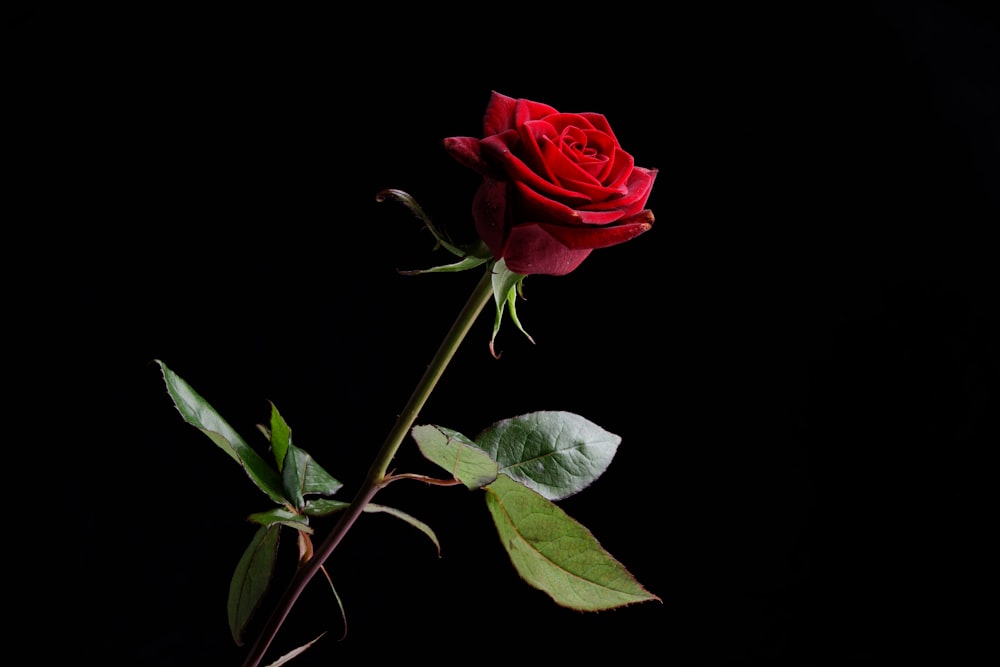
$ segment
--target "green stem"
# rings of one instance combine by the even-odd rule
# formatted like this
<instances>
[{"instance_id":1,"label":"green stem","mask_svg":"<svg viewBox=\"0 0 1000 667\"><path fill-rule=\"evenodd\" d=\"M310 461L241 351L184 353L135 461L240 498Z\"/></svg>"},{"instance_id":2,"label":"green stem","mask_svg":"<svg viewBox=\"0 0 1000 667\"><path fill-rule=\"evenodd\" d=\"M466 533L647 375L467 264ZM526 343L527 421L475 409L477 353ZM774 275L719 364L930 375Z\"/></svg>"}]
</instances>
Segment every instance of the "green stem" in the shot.
<instances>
[{"instance_id":1,"label":"green stem","mask_svg":"<svg viewBox=\"0 0 1000 667\"><path fill-rule=\"evenodd\" d=\"M400 446L449 363L474 322L493 295L491 270L487 270L477 285L429 364L374 460L362 486L357 492L350 506L344 510L330 533L315 552L312 558L299 569L252 646L243 664L244 667L257 667L304 588L323 565L368 504L385 483L387 471Z\"/></svg>"}]
</instances>

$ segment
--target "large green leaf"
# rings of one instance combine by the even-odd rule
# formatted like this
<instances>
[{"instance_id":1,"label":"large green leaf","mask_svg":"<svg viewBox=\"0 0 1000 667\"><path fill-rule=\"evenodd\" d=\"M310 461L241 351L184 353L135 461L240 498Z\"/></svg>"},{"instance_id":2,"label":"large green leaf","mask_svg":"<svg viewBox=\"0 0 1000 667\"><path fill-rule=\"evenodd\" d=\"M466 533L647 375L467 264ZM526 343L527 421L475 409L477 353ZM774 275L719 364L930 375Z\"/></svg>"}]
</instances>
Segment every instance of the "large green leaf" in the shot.
<instances>
[{"instance_id":1,"label":"large green leaf","mask_svg":"<svg viewBox=\"0 0 1000 667\"><path fill-rule=\"evenodd\" d=\"M502 543L519 575L530 585L546 593L559 605L582 611L600 611L652 600L661 600L641 586L630 573L600 545L590 531L570 517L560 508L531 489L502 474L493 483L485 487L487 503Z\"/></svg>"},{"instance_id":2,"label":"large green leaf","mask_svg":"<svg viewBox=\"0 0 1000 667\"><path fill-rule=\"evenodd\" d=\"M541 411L511 418L493 424L476 437L476 444L499 464L499 472L511 477L551 500L558 500L575 494L588 486L608 469L621 441L620 437L573 413L558 411Z\"/></svg>"},{"instance_id":3,"label":"large green leaf","mask_svg":"<svg viewBox=\"0 0 1000 667\"><path fill-rule=\"evenodd\" d=\"M237 645L243 645L243 633L247 625L268 587L273 573L279 541L280 523L259 528L240 560L231 581L227 608L230 628L233 638Z\"/></svg>"},{"instance_id":4,"label":"large green leaf","mask_svg":"<svg viewBox=\"0 0 1000 667\"><path fill-rule=\"evenodd\" d=\"M242 466L253 482L266 494L278 504L288 503L282 492L282 482L276 471L240 437L232 427L185 381L168 368L161 360L155 360L160 366L169 394L183 419L203 432L218 446Z\"/></svg>"},{"instance_id":5,"label":"large green leaf","mask_svg":"<svg viewBox=\"0 0 1000 667\"><path fill-rule=\"evenodd\" d=\"M470 489L480 488L496 479L498 471L497 463L468 438L453 430L431 425L420 425L413 428L411 432L422 454L429 460L443 468Z\"/></svg>"}]
</instances>

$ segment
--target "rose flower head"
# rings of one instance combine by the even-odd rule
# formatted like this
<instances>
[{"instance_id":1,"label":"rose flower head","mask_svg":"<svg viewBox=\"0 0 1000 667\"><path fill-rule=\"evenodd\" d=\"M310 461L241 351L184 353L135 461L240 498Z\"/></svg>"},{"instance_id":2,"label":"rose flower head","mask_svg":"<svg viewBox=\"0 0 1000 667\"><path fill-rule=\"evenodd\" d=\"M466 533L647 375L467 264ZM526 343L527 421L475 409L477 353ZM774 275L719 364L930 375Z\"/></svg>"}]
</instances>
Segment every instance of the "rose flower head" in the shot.
<instances>
[{"instance_id":1,"label":"rose flower head","mask_svg":"<svg viewBox=\"0 0 1000 667\"><path fill-rule=\"evenodd\" d=\"M621 147L605 116L597 113L563 113L544 103L512 98L493 91L484 118L483 138L451 137L444 140L445 148L456 160L480 174L483 179L474 198L472 212L478 234L497 260L502 259L510 271L522 275L540 274L564 275L576 269L594 249L609 247L629 240L652 228L653 213L645 208L657 171L635 166L633 157Z\"/></svg>"}]
</instances>

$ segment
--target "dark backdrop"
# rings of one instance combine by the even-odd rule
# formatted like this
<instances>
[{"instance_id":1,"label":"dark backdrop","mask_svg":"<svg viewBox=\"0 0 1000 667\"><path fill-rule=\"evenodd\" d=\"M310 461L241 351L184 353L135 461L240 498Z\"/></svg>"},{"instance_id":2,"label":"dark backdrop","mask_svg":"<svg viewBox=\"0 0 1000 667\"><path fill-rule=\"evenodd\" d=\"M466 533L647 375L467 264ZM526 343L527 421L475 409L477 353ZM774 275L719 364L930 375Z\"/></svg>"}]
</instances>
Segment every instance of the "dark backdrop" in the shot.
<instances>
[{"instance_id":1,"label":"dark backdrop","mask_svg":"<svg viewBox=\"0 0 1000 667\"><path fill-rule=\"evenodd\" d=\"M490 90L546 102L562 110L604 112L639 165L660 169L650 203L657 221L652 231L628 244L597 252L569 277L530 277L518 312L536 345L505 324L499 362L486 351L492 320L482 317L420 417L471 434L497 419L544 408L576 411L624 438L607 474L563 505L661 601L595 615L563 610L520 581L505 558L479 493L399 483L379 497L431 523L443 543L440 560L425 537L386 516L363 517L328 565L348 613L349 631L342 643L336 606L321 584L313 584L281 634L272 657L327 630L320 644L293 664L342 664L345 658L545 662L606 655L669 665L884 664L912 656L959 658L993 630L972 608L985 591L992 475L985 461L997 441L995 248L986 239L1000 212L996 18L955 3L884 2L804 8L598 9L358 9L331 11L23 11L10 28L7 177L8 329L26 340L8 346L11 364L32 369L17 391L42 413L11 428L19 456L8 464L29 487L32 537L7 549L28 562L54 557L37 577L55 586L32 600L51 639L33 646L128 665L237 665L244 653L229 639L224 608L229 576L254 529L243 518L269 505L227 456L179 419L152 360L160 358L190 382L249 440L274 401L304 446L352 491L479 273L403 277L395 270L439 263L430 236L399 206L374 202L382 187L405 189L455 235L470 234L468 208L477 180L442 151L443 137L478 134ZM432 472L409 445L398 458L399 469Z\"/></svg>"}]
</instances>

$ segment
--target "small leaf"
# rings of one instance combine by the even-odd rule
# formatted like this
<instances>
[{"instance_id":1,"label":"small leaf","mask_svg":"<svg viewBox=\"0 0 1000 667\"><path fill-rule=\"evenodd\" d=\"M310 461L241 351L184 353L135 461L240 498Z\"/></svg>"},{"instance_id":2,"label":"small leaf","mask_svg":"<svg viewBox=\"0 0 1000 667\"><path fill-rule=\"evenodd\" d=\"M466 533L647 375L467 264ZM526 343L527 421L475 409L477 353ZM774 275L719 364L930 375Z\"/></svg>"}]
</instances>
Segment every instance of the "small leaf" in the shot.
<instances>
[{"instance_id":1,"label":"small leaf","mask_svg":"<svg viewBox=\"0 0 1000 667\"><path fill-rule=\"evenodd\" d=\"M443 468L470 489L480 488L496 479L498 468L497 463L485 453L472 441L456 431L432 425L420 425L412 428L411 433L424 457Z\"/></svg>"},{"instance_id":2,"label":"small leaf","mask_svg":"<svg viewBox=\"0 0 1000 667\"><path fill-rule=\"evenodd\" d=\"M396 517L404 521L422 532L429 537L434 544L440 558L440 544L436 535L428 525L418 520L410 515L395 508L369 503L363 509L364 512L375 513L386 513Z\"/></svg>"},{"instance_id":3,"label":"small leaf","mask_svg":"<svg viewBox=\"0 0 1000 667\"><path fill-rule=\"evenodd\" d=\"M304 516L288 510L284 507L277 507L267 511L251 514L248 518L249 521L267 527L277 524L285 525L299 531L311 534L313 530L308 524L308 518Z\"/></svg>"},{"instance_id":4,"label":"small leaf","mask_svg":"<svg viewBox=\"0 0 1000 667\"><path fill-rule=\"evenodd\" d=\"M330 475L305 451L293 445L291 429L272 402L271 428L262 430L269 439L275 456L279 462L278 467L282 474L282 484L285 495L297 510L301 510L305 504L304 496L310 494L332 495L342 487L342 483Z\"/></svg>"},{"instance_id":5,"label":"small leaf","mask_svg":"<svg viewBox=\"0 0 1000 667\"><path fill-rule=\"evenodd\" d=\"M306 459L302 490L303 495L316 495L331 496L344 486L341 482L329 474L313 457L303 450L297 450L304 454ZM298 449L293 445L289 447Z\"/></svg>"},{"instance_id":6,"label":"small leaf","mask_svg":"<svg viewBox=\"0 0 1000 667\"><path fill-rule=\"evenodd\" d=\"M303 513L309 516L325 516L342 510L350 506L350 502L322 498L307 499L302 509Z\"/></svg>"},{"instance_id":7,"label":"small leaf","mask_svg":"<svg viewBox=\"0 0 1000 667\"><path fill-rule=\"evenodd\" d=\"M232 637L238 646L243 644L242 634L269 585L273 571L278 547L280 526L273 525L259 528L240 560L231 580L227 610Z\"/></svg>"},{"instance_id":8,"label":"small leaf","mask_svg":"<svg viewBox=\"0 0 1000 667\"><path fill-rule=\"evenodd\" d=\"M499 471L533 489L549 500L558 500L575 494L588 486L605 472L612 460L621 441L620 437L575 414L561 411L541 411L511 418L493 424L476 437L476 444L499 464Z\"/></svg>"},{"instance_id":9,"label":"small leaf","mask_svg":"<svg viewBox=\"0 0 1000 667\"><path fill-rule=\"evenodd\" d=\"M272 450L279 472L282 471L285 460L287 449L291 442L291 430L279 412L277 408L272 401L271 406L271 414L269 438Z\"/></svg>"},{"instance_id":10,"label":"small leaf","mask_svg":"<svg viewBox=\"0 0 1000 667\"><path fill-rule=\"evenodd\" d=\"M189 385L159 360L155 360L160 366L170 396L183 419L203 432L218 446L241 465L254 483L277 504L287 503L281 492L282 484L277 472L238 435L234 429Z\"/></svg>"},{"instance_id":11,"label":"small leaf","mask_svg":"<svg viewBox=\"0 0 1000 667\"><path fill-rule=\"evenodd\" d=\"M301 510L304 505L304 497L308 495L319 495L332 496L344 485L330 475L305 451L289 443L283 475L283 483L286 494L293 500L296 508Z\"/></svg>"},{"instance_id":12,"label":"small leaf","mask_svg":"<svg viewBox=\"0 0 1000 667\"><path fill-rule=\"evenodd\" d=\"M304 500L302 488L304 484L305 470L307 463L307 454L295 447L289 447L286 452L282 473L282 480L284 492L296 509L301 509L304 504Z\"/></svg>"},{"instance_id":13,"label":"small leaf","mask_svg":"<svg viewBox=\"0 0 1000 667\"><path fill-rule=\"evenodd\" d=\"M502 543L519 575L530 585L546 593L559 605L582 611L600 611L661 598L646 591L625 568L602 547L590 531L570 517L560 508L534 491L501 474L497 480L485 488L487 504Z\"/></svg>"}]
</instances>

